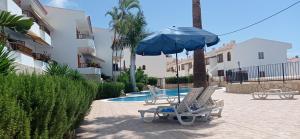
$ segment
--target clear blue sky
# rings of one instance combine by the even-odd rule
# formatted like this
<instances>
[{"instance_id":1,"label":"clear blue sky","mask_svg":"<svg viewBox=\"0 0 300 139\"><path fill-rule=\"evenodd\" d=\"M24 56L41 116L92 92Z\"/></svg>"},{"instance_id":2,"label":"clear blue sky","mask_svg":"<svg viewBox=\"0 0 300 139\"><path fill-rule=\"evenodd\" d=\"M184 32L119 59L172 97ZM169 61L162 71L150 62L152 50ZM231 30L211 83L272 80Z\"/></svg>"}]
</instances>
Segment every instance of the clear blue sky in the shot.
<instances>
[{"instance_id":1,"label":"clear blue sky","mask_svg":"<svg viewBox=\"0 0 300 139\"><path fill-rule=\"evenodd\" d=\"M268 16L280 10L297 1L298 0L220 0L201 0L202 12L203 28L214 33L219 34L231 31L238 28L243 27ZM249 29L230 35L221 37L221 42L213 47L218 47L222 44L234 40L240 42L254 37L258 37L288 42L293 43L293 48L288 51L290 57L297 55L300 55L300 4L299 4L285 12ZM170 26L192 26L192 0L140 0L148 25L148 29L151 31L157 31ZM41 0L44 4L54 6L83 10L92 17L92 24L97 27L108 28L108 23L110 18L105 16L105 13L117 4L118 0Z\"/></svg>"}]
</instances>

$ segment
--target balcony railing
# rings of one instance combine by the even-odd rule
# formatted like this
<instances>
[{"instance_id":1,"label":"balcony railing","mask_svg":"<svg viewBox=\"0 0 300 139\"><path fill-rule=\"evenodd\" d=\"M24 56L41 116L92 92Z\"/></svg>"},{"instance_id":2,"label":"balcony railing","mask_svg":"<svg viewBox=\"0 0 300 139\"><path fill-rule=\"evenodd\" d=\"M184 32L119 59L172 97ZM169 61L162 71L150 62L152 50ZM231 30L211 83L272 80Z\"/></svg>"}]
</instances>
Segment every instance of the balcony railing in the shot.
<instances>
[{"instance_id":1,"label":"balcony railing","mask_svg":"<svg viewBox=\"0 0 300 139\"><path fill-rule=\"evenodd\" d=\"M12 50L19 51L24 54L31 56L32 56L32 49L31 49L27 47L26 48L25 42L19 41L17 42L11 42L9 43Z\"/></svg>"},{"instance_id":2,"label":"balcony railing","mask_svg":"<svg viewBox=\"0 0 300 139\"><path fill-rule=\"evenodd\" d=\"M94 75L101 75L101 68L87 67L85 68L78 68L78 70L81 74Z\"/></svg>"},{"instance_id":3,"label":"balcony railing","mask_svg":"<svg viewBox=\"0 0 300 139\"><path fill-rule=\"evenodd\" d=\"M80 63L78 67L81 68L87 68L92 67L97 68L101 68L101 65L96 63Z\"/></svg>"},{"instance_id":4,"label":"balcony railing","mask_svg":"<svg viewBox=\"0 0 300 139\"><path fill-rule=\"evenodd\" d=\"M77 39L90 39L94 40L94 36L89 34L85 34L77 33Z\"/></svg>"},{"instance_id":5,"label":"balcony railing","mask_svg":"<svg viewBox=\"0 0 300 139\"><path fill-rule=\"evenodd\" d=\"M44 62L48 62L50 59L51 61L51 59L50 55L43 54L39 53L33 53L33 55L34 59L39 60Z\"/></svg>"}]
</instances>

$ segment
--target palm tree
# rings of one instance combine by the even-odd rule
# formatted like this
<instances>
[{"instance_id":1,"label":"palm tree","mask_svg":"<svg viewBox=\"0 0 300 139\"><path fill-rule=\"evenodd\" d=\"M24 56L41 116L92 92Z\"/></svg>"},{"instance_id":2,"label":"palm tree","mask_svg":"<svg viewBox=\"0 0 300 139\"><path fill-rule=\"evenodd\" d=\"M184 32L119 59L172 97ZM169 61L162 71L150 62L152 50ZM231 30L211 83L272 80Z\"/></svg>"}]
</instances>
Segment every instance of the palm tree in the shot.
<instances>
[{"instance_id":1,"label":"palm tree","mask_svg":"<svg viewBox=\"0 0 300 139\"><path fill-rule=\"evenodd\" d=\"M145 18L142 12L138 12L136 15L130 14L126 16L126 27L127 25L126 39L131 53L130 58L130 77L132 85L134 91L136 91L135 68L136 68L135 61L136 63L136 54L135 50L139 42L147 36L145 35L147 35L145 30L146 24Z\"/></svg>"},{"instance_id":2,"label":"palm tree","mask_svg":"<svg viewBox=\"0 0 300 139\"><path fill-rule=\"evenodd\" d=\"M1 11L0 14L0 74L4 74L5 75L10 73L11 72L15 71L14 60L14 58L11 58L10 53L5 47L7 43L7 35L5 34L5 30L6 28L12 30L16 32L25 33L30 29L33 24L33 19L29 18L30 19L26 19L22 16L13 15L9 12L5 11Z\"/></svg>"},{"instance_id":3,"label":"palm tree","mask_svg":"<svg viewBox=\"0 0 300 139\"><path fill-rule=\"evenodd\" d=\"M194 87L207 87L207 80L206 71L205 58L204 49L197 49L194 53L194 67L193 71L194 79ZM193 25L194 27L202 29L202 25L201 12L200 0L192 0L193 21Z\"/></svg>"},{"instance_id":4,"label":"palm tree","mask_svg":"<svg viewBox=\"0 0 300 139\"><path fill-rule=\"evenodd\" d=\"M112 19L109 24L110 26L114 32L113 40L111 48L112 50L112 65L116 64L115 63L113 58L114 56L113 57L115 50L117 53L116 48L117 36L117 32L119 32L120 26L120 19L121 21L120 15L121 15L118 8L117 7L113 7L112 10L107 12L106 15L112 16L111 17ZM114 73L114 67L113 65L112 72L112 77L115 82Z\"/></svg>"},{"instance_id":5,"label":"palm tree","mask_svg":"<svg viewBox=\"0 0 300 139\"><path fill-rule=\"evenodd\" d=\"M126 15L127 15L133 11L130 10L137 9L139 12L140 10L139 0L119 0L119 6L117 7L113 7L111 11L107 12L106 15L110 15L112 19L110 22L110 25L114 31L114 35L112 47L112 63L116 65L117 61L116 59L114 62L113 57L115 51L115 56L116 58L118 54L117 51L119 50L121 51L120 56L120 67L121 65L121 54L124 47L122 44L125 44L121 41L123 41L124 35L127 29L124 23ZM114 71L112 68L112 76L114 79L115 82L115 78Z\"/></svg>"}]
</instances>

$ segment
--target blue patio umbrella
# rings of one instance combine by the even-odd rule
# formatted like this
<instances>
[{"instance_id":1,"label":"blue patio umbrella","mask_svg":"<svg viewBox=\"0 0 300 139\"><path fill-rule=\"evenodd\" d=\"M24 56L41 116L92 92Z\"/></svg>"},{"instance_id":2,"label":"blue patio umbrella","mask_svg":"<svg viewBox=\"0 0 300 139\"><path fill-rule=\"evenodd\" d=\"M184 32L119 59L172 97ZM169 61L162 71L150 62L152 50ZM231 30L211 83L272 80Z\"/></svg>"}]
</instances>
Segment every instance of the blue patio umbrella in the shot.
<instances>
[{"instance_id":1,"label":"blue patio umbrella","mask_svg":"<svg viewBox=\"0 0 300 139\"><path fill-rule=\"evenodd\" d=\"M219 40L218 36L214 34L204 30L192 27L172 27L161 31L157 33L155 33L147 37L139 43L138 47L136 49L136 54L146 56L155 56L163 54L176 54L177 77L178 97L178 102L180 102L180 98L178 74L178 58L177 54L183 52L184 50L189 51L193 51L197 49L201 49L205 47L206 46L211 46L216 44L220 41Z\"/></svg>"}]
</instances>

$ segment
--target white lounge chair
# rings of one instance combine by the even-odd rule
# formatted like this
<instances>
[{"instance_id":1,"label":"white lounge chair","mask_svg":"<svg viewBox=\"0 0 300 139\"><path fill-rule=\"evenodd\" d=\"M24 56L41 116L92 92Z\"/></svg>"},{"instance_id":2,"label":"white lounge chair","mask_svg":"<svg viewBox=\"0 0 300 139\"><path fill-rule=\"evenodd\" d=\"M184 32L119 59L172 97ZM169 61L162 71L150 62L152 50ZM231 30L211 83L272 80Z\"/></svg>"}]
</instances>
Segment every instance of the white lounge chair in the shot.
<instances>
[{"instance_id":1,"label":"white lounge chair","mask_svg":"<svg viewBox=\"0 0 300 139\"><path fill-rule=\"evenodd\" d=\"M204 107L204 106L197 108L193 107L194 103L195 103L197 98L201 93L203 89L204 88L194 88L190 93L186 95L182 101L178 105L164 106L158 106L157 108L153 108L146 110L140 110L138 111L141 115L142 120L145 122L151 122L157 119L157 117L161 119L166 119L171 115L176 116L181 125L192 125L198 116L199 117L206 117L210 116L212 111L215 107ZM153 116L151 116L149 120L145 117L146 112L147 113L153 114ZM205 105L206 103L209 99L206 100L202 99L204 102ZM215 90L211 90L209 91L213 91Z\"/></svg>"},{"instance_id":2,"label":"white lounge chair","mask_svg":"<svg viewBox=\"0 0 300 139\"><path fill-rule=\"evenodd\" d=\"M205 108L212 109L212 113L208 116L216 116L221 117L221 115L224 105L224 100L213 100L211 97L213 93L214 93L217 88L217 86L209 86L202 92L196 100L196 102L194 106L196 106L196 108L200 108L204 107Z\"/></svg>"},{"instance_id":3,"label":"white lounge chair","mask_svg":"<svg viewBox=\"0 0 300 139\"><path fill-rule=\"evenodd\" d=\"M279 99L294 99L294 95L300 94L299 93L299 91L284 91L281 89L268 89L270 90L266 90L261 92L256 92L252 93L253 100L254 99L258 99L262 100L267 99L268 96L273 95L277 95L281 98Z\"/></svg>"},{"instance_id":4,"label":"white lounge chair","mask_svg":"<svg viewBox=\"0 0 300 139\"><path fill-rule=\"evenodd\" d=\"M178 96L168 96L163 94L159 94L159 89L153 86L148 85L149 90L150 94L148 98L146 100L145 98L145 103L148 104L152 104L150 105L156 104L156 101L159 100L165 100L169 103L174 103L176 101L177 97Z\"/></svg>"},{"instance_id":5,"label":"white lounge chair","mask_svg":"<svg viewBox=\"0 0 300 139\"><path fill-rule=\"evenodd\" d=\"M264 91L261 91L252 93L252 95L253 99L257 99L262 100L267 99L268 96L272 95L276 95L280 97L280 99L294 99L294 95L300 94L299 93L299 91L283 91L283 89L264 89ZM263 88L262 85L261 88Z\"/></svg>"}]
</instances>

